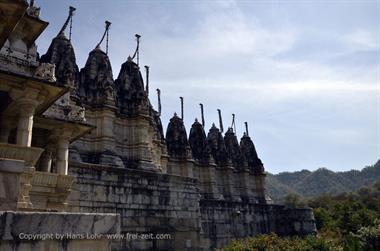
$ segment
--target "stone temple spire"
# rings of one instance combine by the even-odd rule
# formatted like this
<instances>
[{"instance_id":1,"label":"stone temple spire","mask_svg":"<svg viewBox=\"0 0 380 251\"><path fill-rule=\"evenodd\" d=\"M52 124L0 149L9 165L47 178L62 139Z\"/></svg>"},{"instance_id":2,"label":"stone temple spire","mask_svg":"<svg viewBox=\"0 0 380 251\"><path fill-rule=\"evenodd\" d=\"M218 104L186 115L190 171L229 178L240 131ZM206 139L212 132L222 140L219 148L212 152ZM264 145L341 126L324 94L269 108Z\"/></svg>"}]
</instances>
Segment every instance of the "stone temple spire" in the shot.
<instances>
[{"instance_id":1,"label":"stone temple spire","mask_svg":"<svg viewBox=\"0 0 380 251\"><path fill-rule=\"evenodd\" d=\"M215 161L218 166L228 165L227 164L229 160L228 155L223 137L221 133L217 127L213 123L211 128L212 129L210 129L206 139L207 145L210 150L211 154Z\"/></svg>"},{"instance_id":2,"label":"stone temple spire","mask_svg":"<svg viewBox=\"0 0 380 251\"><path fill-rule=\"evenodd\" d=\"M231 160L234 167L238 169L242 169L244 165L244 160L243 155L240 148L238 140L232 128L230 126L227 131L224 137L224 141L226 146L226 148L228 155Z\"/></svg>"},{"instance_id":3,"label":"stone temple spire","mask_svg":"<svg viewBox=\"0 0 380 251\"><path fill-rule=\"evenodd\" d=\"M210 152L206 142L206 136L205 132L201 123L199 123L197 119L196 119L194 123L192 125L189 136L189 143L191 148L192 154L194 159L199 161L208 162L208 161L210 157Z\"/></svg>"},{"instance_id":4,"label":"stone temple spire","mask_svg":"<svg viewBox=\"0 0 380 251\"><path fill-rule=\"evenodd\" d=\"M108 55L104 51L100 49L100 44L104 38L105 32L102 38L95 48L95 49L90 52L85 67L81 69L80 74L80 91L79 93L82 101L86 104L95 106L102 105L106 104L114 106L115 104L115 86L113 78L112 69ZM110 22L106 21L106 31L109 29Z\"/></svg>"},{"instance_id":5,"label":"stone temple spire","mask_svg":"<svg viewBox=\"0 0 380 251\"><path fill-rule=\"evenodd\" d=\"M182 119L178 117L176 113L175 113L173 117L171 118L167 128L166 137L166 141L167 145L168 153L171 157L178 158L187 158L188 156L189 145L187 139L187 135L185 127Z\"/></svg>"},{"instance_id":6,"label":"stone temple spire","mask_svg":"<svg viewBox=\"0 0 380 251\"><path fill-rule=\"evenodd\" d=\"M245 132L240 142L240 147L245 160L247 162L248 166L253 172L255 175L259 175L264 173L264 168L263 164L261 160L258 156L253 142L246 132Z\"/></svg>"},{"instance_id":7,"label":"stone temple spire","mask_svg":"<svg viewBox=\"0 0 380 251\"><path fill-rule=\"evenodd\" d=\"M128 57L128 60L122 64L118 77L115 81L115 85L117 93L117 104L119 107L121 114L133 116L134 115L144 114L148 114L149 110L149 103L148 96L145 89L142 76L138 65L133 61L131 57Z\"/></svg>"},{"instance_id":8,"label":"stone temple spire","mask_svg":"<svg viewBox=\"0 0 380 251\"><path fill-rule=\"evenodd\" d=\"M47 52L40 59L41 63L48 63L55 64L55 74L57 81L57 85L71 88L71 96L78 98L79 70L76 61L74 50L70 40L65 36L64 31L72 14L75 9L71 8L70 9L69 17L56 37L52 41L49 47Z\"/></svg>"}]
</instances>

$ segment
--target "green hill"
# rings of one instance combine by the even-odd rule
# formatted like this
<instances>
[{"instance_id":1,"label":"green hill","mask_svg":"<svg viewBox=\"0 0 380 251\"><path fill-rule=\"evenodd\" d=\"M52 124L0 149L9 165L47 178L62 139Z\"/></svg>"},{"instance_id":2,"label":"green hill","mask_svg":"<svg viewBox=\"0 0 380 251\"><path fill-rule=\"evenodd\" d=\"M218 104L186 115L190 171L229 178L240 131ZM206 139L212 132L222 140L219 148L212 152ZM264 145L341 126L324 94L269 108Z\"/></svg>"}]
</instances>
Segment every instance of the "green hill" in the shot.
<instances>
[{"instance_id":1,"label":"green hill","mask_svg":"<svg viewBox=\"0 0 380 251\"><path fill-rule=\"evenodd\" d=\"M380 180L380 159L376 164L364 168L360 171L354 170L343 172L334 172L325 168L321 168L313 172L306 170L295 172L285 172L274 175L272 174L268 174L267 179L267 186L266 186L268 195L276 202L282 202L284 198L287 194L297 194L304 198L310 198L324 194L335 195L346 193L358 190L360 187L369 186Z\"/></svg>"}]
</instances>

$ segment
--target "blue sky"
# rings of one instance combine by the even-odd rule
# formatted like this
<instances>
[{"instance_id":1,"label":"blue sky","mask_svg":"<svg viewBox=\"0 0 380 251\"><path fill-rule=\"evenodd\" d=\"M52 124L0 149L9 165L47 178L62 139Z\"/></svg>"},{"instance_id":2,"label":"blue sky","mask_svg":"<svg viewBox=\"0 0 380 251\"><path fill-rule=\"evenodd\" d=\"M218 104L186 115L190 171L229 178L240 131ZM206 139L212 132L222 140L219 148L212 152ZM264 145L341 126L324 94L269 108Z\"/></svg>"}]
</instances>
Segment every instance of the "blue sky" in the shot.
<instances>
[{"instance_id":1,"label":"blue sky","mask_svg":"<svg viewBox=\"0 0 380 251\"><path fill-rule=\"evenodd\" d=\"M156 106L155 88L160 88L162 92L163 115L162 119L165 127L174 112L180 112L180 95L185 98L185 121L188 132L195 117L200 117L199 102L205 105L206 129L210 128L212 122L218 122L216 108L221 108L225 129L231 124L231 114L236 113L237 132L240 139L244 129L244 121L248 121L251 135L267 171L274 173L324 167L337 171L359 169L375 163L380 157L380 1L300 1L124 1L120 0L100 1L59 1L37 0L35 4L41 7L41 17L51 23L37 41L40 54L44 53L66 18L69 4L78 8L74 17L72 40L79 68L83 67L90 51L94 48L102 35L105 20L111 21L109 54L115 79L122 64L135 48L134 33L142 34L141 44L140 65L150 65L150 101Z\"/></svg>"}]
</instances>

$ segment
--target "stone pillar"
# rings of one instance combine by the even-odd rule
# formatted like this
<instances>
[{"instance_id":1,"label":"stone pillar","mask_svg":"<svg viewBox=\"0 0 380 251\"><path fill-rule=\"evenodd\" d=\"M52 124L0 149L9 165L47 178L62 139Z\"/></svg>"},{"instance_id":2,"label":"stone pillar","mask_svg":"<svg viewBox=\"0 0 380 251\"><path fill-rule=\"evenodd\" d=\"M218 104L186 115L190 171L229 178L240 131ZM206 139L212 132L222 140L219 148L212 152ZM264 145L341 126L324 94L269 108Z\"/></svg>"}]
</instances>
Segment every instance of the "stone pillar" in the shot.
<instances>
[{"instance_id":1,"label":"stone pillar","mask_svg":"<svg viewBox=\"0 0 380 251\"><path fill-rule=\"evenodd\" d=\"M45 172L49 172L50 174L51 170L52 158L52 154L51 149L45 149L45 150L42 154L40 161L39 167L40 171Z\"/></svg>"},{"instance_id":2,"label":"stone pillar","mask_svg":"<svg viewBox=\"0 0 380 251\"><path fill-rule=\"evenodd\" d=\"M17 127L17 140L16 142L18 145L31 147L32 134L33 122L33 117L36 105L34 102L20 102L18 105L19 111L19 115Z\"/></svg>"},{"instance_id":3,"label":"stone pillar","mask_svg":"<svg viewBox=\"0 0 380 251\"><path fill-rule=\"evenodd\" d=\"M66 138L59 138L57 144L57 163L56 161L57 169L57 173L61 175L67 175L68 173L68 152L69 152L68 148L69 144L69 140Z\"/></svg>"}]
</instances>

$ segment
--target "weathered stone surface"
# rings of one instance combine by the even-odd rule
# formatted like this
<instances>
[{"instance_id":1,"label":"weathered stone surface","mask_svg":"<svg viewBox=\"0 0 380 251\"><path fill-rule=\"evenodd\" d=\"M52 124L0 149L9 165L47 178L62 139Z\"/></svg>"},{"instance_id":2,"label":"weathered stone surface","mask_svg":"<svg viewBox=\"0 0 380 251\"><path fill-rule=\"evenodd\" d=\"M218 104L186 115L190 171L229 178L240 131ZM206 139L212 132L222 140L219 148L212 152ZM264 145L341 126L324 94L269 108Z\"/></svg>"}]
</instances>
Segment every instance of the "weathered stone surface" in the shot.
<instances>
[{"instance_id":1,"label":"weathered stone surface","mask_svg":"<svg viewBox=\"0 0 380 251\"><path fill-rule=\"evenodd\" d=\"M264 170L263 164L261 160L258 156L254 144L249 136L244 133L243 137L241 138L240 147L245 160L247 163L250 169L256 174L261 174L265 171Z\"/></svg>"},{"instance_id":2,"label":"weathered stone surface","mask_svg":"<svg viewBox=\"0 0 380 251\"><path fill-rule=\"evenodd\" d=\"M244 158L241 151L237 138L232 128L229 128L226 133L224 137L224 141L226 146L226 148L228 155L231 160L233 165L236 169L240 169L240 170L244 168Z\"/></svg>"},{"instance_id":3,"label":"weathered stone surface","mask_svg":"<svg viewBox=\"0 0 380 251\"><path fill-rule=\"evenodd\" d=\"M79 89L79 69L76 63L76 60L74 50L70 40L63 34L65 33L61 33L53 39L50 45L46 54L41 56L40 62L44 63L48 63L55 64L55 73L56 81L57 85L62 86L68 87L72 90L70 94L74 97L77 97Z\"/></svg>"},{"instance_id":4,"label":"weathered stone surface","mask_svg":"<svg viewBox=\"0 0 380 251\"><path fill-rule=\"evenodd\" d=\"M147 114L149 110L149 103L146 91L145 92L143 80L137 64L132 61L129 57L126 62L122 64L121 69L115 83L117 94L116 100L120 113L126 115L131 116L141 114Z\"/></svg>"},{"instance_id":5,"label":"weathered stone surface","mask_svg":"<svg viewBox=\"0 0 380 251\"><path fill-rule=\"evenodd\" d=\"M221 133L217 127L213 124L208 133L206 141L211 153L211 154L215 161L218 166L223 166L227 165L229 160L228 155L223 137Z\"/></svg>"},{"instance_id":6,"label":"weathered stone surface","mask_svg":"<svg viewBox=\"0 0 380 251\"><path fill-rule=\"evenodd\" d=\"M188 157L189 153L189 145L188 143L186 130L183 122L182 119L177 116L177 114L173 114L175 115L171 118L167 128L166 135L166 141L168 152L168 153L171 157L178 158L182 158L186 159Z\"/></svg>"},{"instance_id":7,"label":"weathered stone surface","mask_svg":"<svg viewBox=\"0 0 380 251\"><path fill-rule=\"evenodd\" d=\"M16 160L4 159L0 159L0 210L16 210L19 200L19 193L21 189L21 175L25 169L24 161Z\"/></svg>"},{"instance_id":8,"label":"weathered stone surface","mask_svg":"<svg viewBox=\"0 0 380 251\"><path fill-rule=\"evenodd\" d=\"M78 163L71 163L70 168L73 175L77 176L77 187L80 197L72 197L71 205L73 211L99 212L112 212L121 214L121 232L126 233L160 233L169 234L173 239L165 240L147 239L142 246L138 240L132 241L125 240L112 244L116 250L149 250L150 246L162 247L156 250L182 250L185 241L175 239L176 234L180 232L189 236L185 239L191 239L194 247L199 245L197 239L200 235L199 201L200 197L196 184L197 180L190 178L131 169L109 168L82 165Z\"/></svg>"},{"instance_id":9,"label":"weathered stone surface","mask_svg":"<svg viewBox=\"0 0 380 251\"><path fill-rule=\"evenodd\" d=\"M151 115L153 116L155 128L157 130L155 130L158 137L161 141L161 142L165 143L165 141L163 129L162 122L159 113L153 109L152 105L150 108Z\"/></svg>"},{"instance_id":10,"label":"weathered stone surface","mask_svg":"<svg viewBox=\"0 0 380 251\"><path fill-rule=\"evenodd\" d=\"M20 240L20 234L57 234L61 235L72 234L79 234L83 235L92 234L115 234L120 232L120 219L118 215L114 214L104 214L96 213L98 214L84 213L58 213L36 212L31 212L8 211L4 212L0 212L0 220L3 224L0 225L0 236L1 240Z\"/></svg>"},{"instance_id":11,"label":"weathered stone surface","mask_svg":"<svg viewBox=\"0 0 380 251\"><path fill-rule=\"evenodd\" d=\"M110 250L111 240L108 236L120 233L120 217L115 214L65 213L31 212L25 212L8 211L4 212L0 212L0 241L0 250L32 251L36 250L77 251L90 250L99 251Z\"/></svg>"},{"instance_id":12,"label":"weathered stone surface","mask_svg":"<svg viewBox=\"0 0 380 251\"><path fill-rule=\"evenodd\" d=\"M210 150L207 144L206 139L206 135L203 126L196 120L193 124L190 131L189 138L189 144L191 148L193 158L198 161L207 163L210 159Z\"/></svg>"},{"instance_id":13,"label":"weathered stone surface","mask_svg":"<svg viewBox=\"0 0 380 251\"><path fill-rule=\"evenodd\" d=\"M115 105L115 87L113 79L112 70L110 62L108 56L98 47L90 52L85 67L81 69L80 74L80 96L82 101L91 106L96 107L103 104Z\"/></svg>"}]
</instances>

